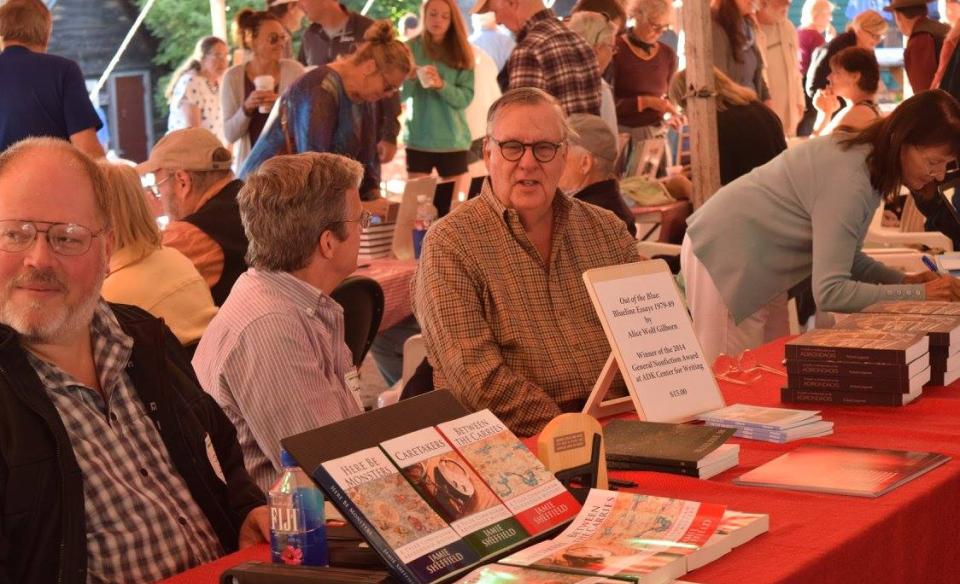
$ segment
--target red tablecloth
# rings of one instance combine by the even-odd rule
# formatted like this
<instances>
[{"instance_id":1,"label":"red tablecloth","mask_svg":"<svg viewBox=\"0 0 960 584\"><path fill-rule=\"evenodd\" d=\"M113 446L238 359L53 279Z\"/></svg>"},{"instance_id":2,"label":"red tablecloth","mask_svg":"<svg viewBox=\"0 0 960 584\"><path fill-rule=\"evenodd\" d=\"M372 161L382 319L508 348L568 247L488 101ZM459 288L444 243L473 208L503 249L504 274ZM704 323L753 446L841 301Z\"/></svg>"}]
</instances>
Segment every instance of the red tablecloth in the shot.
<instances>
[{"instance_id":1,"label":"red tablecloth","mask_svg":"<svg viewBox=\"0 0 960 584\"><path fill-rule=\"evenodd\" d=\"M383 331L395 325L412 314L410 288L411 281L417 268L417 262L413 260L377 259L371 261L369 266L357 269L353 274L370 277L378 282L383 290L385 301L384 313L379 330Z\"/></svg>"},{"instance_id":2,"label":"red tablecloth","mask_svg":"<svg viewBox=\"0 0 960 584\"><path fill-rule=\"evenodd\" d=\"M960 458L960 382L953 387L925 389L923 397L903 408L819 406L825 419L836 422L834 435L784 445L736 439L741 445L740 465L708 481L650 472L618 472L613 475L638 482L637 492L723 504L740 511L769 513L771 531L683 578L700 584L823 583L960 583L960 463L956 459L877 499L736 486L730 481L801 443L810 443L933 451ZM779 390L785 378L765 372L763 379L751 388L720 382L727 402L779 406ZM266 545L234 554L170 580L177 583L214 583L224 569L240 562L269 557ZM757 350L762 362L782 368L783 340ZM783 407L805 408L788 404Z\"/></svg>"}]
</instances>

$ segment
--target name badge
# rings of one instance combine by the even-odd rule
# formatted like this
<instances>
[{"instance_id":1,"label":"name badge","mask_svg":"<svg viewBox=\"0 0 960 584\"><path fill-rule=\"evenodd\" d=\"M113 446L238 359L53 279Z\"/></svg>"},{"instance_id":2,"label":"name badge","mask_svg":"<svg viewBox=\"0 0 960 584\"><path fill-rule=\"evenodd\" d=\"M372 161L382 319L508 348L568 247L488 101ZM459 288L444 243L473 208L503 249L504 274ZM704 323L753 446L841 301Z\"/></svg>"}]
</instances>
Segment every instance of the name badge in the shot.
<instances>
[{"instance_id":1,"label":"name badge","mask_svg":"<svg viewBox=\"0 0 960 584\"><path fill-rule=\"evenodd\" d=\"M361 411L365 409L360 394L360 377L359 373L355 367L351 367L347 372L344 377L345 384Z\"/></svg>"}]
</instances>

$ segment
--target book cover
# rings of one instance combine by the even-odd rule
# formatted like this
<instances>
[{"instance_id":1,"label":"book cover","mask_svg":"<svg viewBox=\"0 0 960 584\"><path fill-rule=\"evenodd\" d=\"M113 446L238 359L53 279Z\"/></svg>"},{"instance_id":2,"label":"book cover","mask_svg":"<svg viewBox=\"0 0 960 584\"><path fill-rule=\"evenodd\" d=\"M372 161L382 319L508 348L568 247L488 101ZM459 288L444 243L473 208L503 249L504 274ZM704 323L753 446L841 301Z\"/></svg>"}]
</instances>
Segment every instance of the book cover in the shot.
<instances>
[{"instance_id":1,"label":"book cover","mask_svg":"<svg viewBox=\"0 0 960 584\"><path fill-rule=\"evenodd\" d=\"M799 447L733 480L735 484L868 497L878 497L949 461L950 457L939 453L829 446L816 446L808 445Z\"/></svg>"},{"instance_id":2,"label":"book cover","mask_svg":"<svg viewBox=\"0 0 960 584\"><path fill-rule=\"evenodd\" d=\"M711 453L732 435L733 431L715 427L615 419L604 426L603 430L607 459L647 464L676 466L696 469L707 455Z\"/></svg>"},{"instance_id":3,"label":"book cover","mask_svg":"<svg viewBox=\"0 0 960 584\"><path fill-rule=\"evenodd\" d=\"M788 342L785 348L786 360L803 360L840 361L864 363L908 364L929 350L929 339L923 334L892 333L868 330L814 329Z\"/></svg>"},{"instance_id":4,"label":"book cover","mask_svg":"<svg viewBox=\"0 0 960 584\"><path fill-rule=\"evenodd\" d=\"M710 425L723 425L736 428L745 427L761 428L773 430L782 430L820 420L819 412L815 411L765 407L745 404L735 404L727 407L700 414L697 418Z\"/></svg>"},{"instance_id":5,"label":"book cover","mask_svg":"<svg viewBox=\"0 0 960 584\"><path fill-rule=\"evenodd\" d=\"M705 565L728 553L734 548L744 544L769 530L769 514L746 513L727 509L724 513L717 530L701 548L686 557L687 570L692 571Z\"/></svg>"},{"instance_id":6,"label":"book cover","mask_svg":"<svg viewBox=\"0 0 960 584\"><path fill-rule=\"evenodd\" d=\"M381 447L424 500L461 536L483 557L523 541L529 536L501 501L437 430L430 427L381 443Z\"/></svg>"},{"instance_id":7,"label":"book cover","mask_svg":"<svg viewBox=\"0 0 960 584\"><path fill-rule=\"evenodd\" d=\"M897 364L869 364L827 361L808 361L786 360L786 370L789 378L796 375L803 376L841 378L847 380L862 380L867 379L908 381L909 379L932 365L933 350L929 353L922 355L917 359L905 365ZM959 358L956 365L960 365Z\"/></svg>"},{"instance_id":8,"label":"book cover","mask_svg":"<svg viewBox=\"0 0 960 584\"><path fill-rule=\"evenodd\" d=\"M642 582L665 582L684 574L686 570L683 558L705 544L717 529L725 509L723 505L710 504L644 495L592 489L578 517L555 539L539 543L505 558L500 563L558 571L603 576Z\"/></svg>"},{"instance_id":9,"label":"book cover","mask_svg":"<svg viewBox=\"0 0 960 584\"><path fill-rule=\"evenodd\" d=\"M869 330L883 331L894 333L913 333L926 334L929 338L930 346L954 346L960 338L960 315L928 314L855 313L847 315L837 320L836 329Z\"/></svg>"},{"instance_id":10,"label":"book cover","mask_svg":"<svg viewBox=\"0 0 960 584\"><path fill-rule=\"evenodd\" d=\"M960 304L952 302L942 301L886 301L873 304L865 308L860 312L869 313L906 314L960 316Z\"/></svg>"},{"instance_id":11,"label":"book cover","mask_svg":"<svg viewBox=\"0 0 960 584\"><path fill-rule=\"evenodd\" d=\"M441 579L478 561L479 557L471 548L420 496L400 473L380 448L374 447L323 463L314 477L339 509L378 551L394 574L410 584L420 584Z\"/></svg>"},{"instance_id":12,"label":"book cover","mask_svg":"<svg viewBox=\"0 0 960 584\"><path fill-rule=\"evenodd\" d=\"M813 421L783 430L775 430L742 426L737 428L733 437L778 443L784 443L799 439L832 434L834 423L822 420L818 416ZM728 427L735 427L721 422L710 422L708 423Z\"/></svg>"},{"instance_id":13,"label":"book cover","mask_svg":"<svg viewBox=\"0 0 960 584\"><path fill-rule=\"evenodd\" d=\"M942 372L938 371L932 373L930 381L928 385L937 386L947 386L960 379L960 366L955 367L957 368L947 370Z\"/></svg>"},{"instance_id":14,"label":"book cover","mask_svg":"<svg viewBox=\"0 0 960 584\"><path fill-rule=\"evenodd\" d=\"M844 377L826 377L802 375L788 375L788 387L795 390L811 390L815 391L826 390L834 391L884 393L898 394L919 392L923 386L931 381L931 368L928 367L905 381L898 379L887 379L867 377L854 378Z\"/></svg>"},{"instance_id":15,"label":"book cover","mask_svg":"<svg viewBox=\"0 0 960 584\"><path fill-rule=\"evenodd\" d=\"M454 583L457 584L622 584L624 582L600 577L586 576L548 571L501 564L489 564L476 569Z\"/></svg>"},{"instance_id":16,"label":"book cover","mask_svg":"<svg viewBox=\"0 0 960 584\"><path fill-rule=\"evenodd\" d=\"M786 387L781 389L781 401L787 403L806 403L848 405L890 406L904 406L915 400L922 395L921 389L906 393L893 392L839 391L828 389L803 389Z\"/></svg>"},{"instance_id":17,"label":"book cover","mask_svg":"<svg viewBox=\"0 0 960 584\"><path fill-rule=\"evenodd\" d=\"M484 410L437 426L440 431L514 515L528 534L535 535L566 522L575 516L580 508L579 503L508 428L488 410Z\"/></svg>"}]
</instances>

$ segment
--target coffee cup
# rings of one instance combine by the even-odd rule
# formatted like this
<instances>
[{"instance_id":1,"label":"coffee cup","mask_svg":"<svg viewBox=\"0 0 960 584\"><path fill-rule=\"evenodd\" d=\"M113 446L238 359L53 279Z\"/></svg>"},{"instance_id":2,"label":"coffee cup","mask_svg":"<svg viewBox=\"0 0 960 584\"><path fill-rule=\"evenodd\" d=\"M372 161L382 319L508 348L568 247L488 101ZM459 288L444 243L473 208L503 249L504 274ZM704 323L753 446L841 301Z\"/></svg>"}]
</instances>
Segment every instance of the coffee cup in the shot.
<instances>
[{"instance_id":1,"label":"coffee cup","mask_svg":"<svg viewBox=\"0 0 960 584\"><path fill-rule=\"evenodd\" d=\"M274 91L275 81L274 76L268 75L260 75L255 77L253 81L255 89L259 91ZM258 109L259 112L265 114L270 112L272 105L261 104Z\"/></svg>"},{"instance_id":2,"label":"coffee cup","mask_svg":"<svg viewBox=\"0 0 960 584\"><path fill-rule=\"evenodd\" d=\"M421 85L425 88L430 88L433 86L432 79L427 66L418 67L416 71L418 79Z\"/></svg>"}]
</instances>

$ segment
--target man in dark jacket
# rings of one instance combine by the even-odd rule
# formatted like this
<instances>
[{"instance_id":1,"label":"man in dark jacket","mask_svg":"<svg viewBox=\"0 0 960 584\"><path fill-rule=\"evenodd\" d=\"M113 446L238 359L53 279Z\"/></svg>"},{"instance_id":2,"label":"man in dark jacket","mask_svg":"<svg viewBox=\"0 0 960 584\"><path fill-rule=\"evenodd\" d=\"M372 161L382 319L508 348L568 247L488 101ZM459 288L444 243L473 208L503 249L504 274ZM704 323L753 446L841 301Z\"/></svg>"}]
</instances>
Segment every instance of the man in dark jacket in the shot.
<instances>
[{"instance_id":1,"label":"man in dark jacket","mask_svg":"<svg viewBox=\"0 0 960 584\"><path fill-rule=\"evenodd\" d=\"M938 67L941 49L945 38L950 29L948 25L929 19L927 6L925 0L894 0L884 10L893 13L896 24L901 33L908 39L904 53L904 68L914 94L930 89Z\"/></svg>"},{"instance_id":2,"label":"man in dark jacket","mask_svg":"<svg viewBox=\"0 0 960 584\"><path fill-rule=\"evenodd\" d=\"M23 141L0 154L0 429L0 501L3 511L0 540L0 582L156 581L269 537L269 528L264 496L246 473L234 429L217 405L200 388L173 335L157 319L134 307L108 304L99 298L112 247L107 207L109 188L100 170L89 158L64 141L42 138Z\"/></svg>"}]
</instances>

